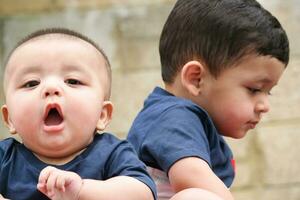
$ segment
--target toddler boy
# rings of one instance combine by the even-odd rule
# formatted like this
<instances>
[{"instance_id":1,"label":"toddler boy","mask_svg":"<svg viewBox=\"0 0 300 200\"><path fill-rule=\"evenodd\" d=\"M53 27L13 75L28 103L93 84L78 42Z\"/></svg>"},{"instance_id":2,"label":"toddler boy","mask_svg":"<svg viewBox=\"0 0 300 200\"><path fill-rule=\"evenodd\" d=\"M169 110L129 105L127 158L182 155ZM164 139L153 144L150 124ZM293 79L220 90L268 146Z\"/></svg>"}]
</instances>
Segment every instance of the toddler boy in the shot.
<instances>
[{"instance_id":1,"label":"toddler boy","mask_svg":"<svg viewBox=\"0 0 300 200\"><path fill-rule=\"evenodd\" d=\"M128 135L128 139L134 146L141 160L145 162L149 169L150 173L156 182L158 190L158 196L160 200L171 199L217 199L221 198L227 200L234 199L229 190L234 178L234 162L231 150L222 136L240 139L244 137L250 129L254 129L261 120L263 115L269 111L269 97L271 89L277 84L288 63L289 57L289 44L287 36L277 19L254 0L178 0L167 19L161 35L159 48L161 61L162 76L165 88L156 87L144 102L144 106L133 123Z\"/></svg>"}]
</instances>

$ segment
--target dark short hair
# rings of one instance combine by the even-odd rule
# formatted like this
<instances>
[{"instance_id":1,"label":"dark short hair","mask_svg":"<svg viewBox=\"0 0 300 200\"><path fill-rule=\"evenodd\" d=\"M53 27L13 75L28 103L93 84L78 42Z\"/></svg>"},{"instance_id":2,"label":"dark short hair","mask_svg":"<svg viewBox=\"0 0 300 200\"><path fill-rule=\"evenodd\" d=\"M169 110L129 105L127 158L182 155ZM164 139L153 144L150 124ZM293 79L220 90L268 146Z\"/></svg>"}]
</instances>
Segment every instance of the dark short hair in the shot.
<instances>
[{"instance_id":1,"label":"dark short hair","mask_svg":"<svg viewBox=\"0 0 300 200\"><path fill-rule=\"evenodd\" d=\"M244 57L250 54L274 57L287 66L289 59L289 42L285 31L277 19L257 2L254 0L178 0L168 17L161 34L159 48L161 63L163 80L167 83L172 83L176 75L181 69L186 62L193 60L199 60L205 65L213 76L217 77L223 69L234 66Z\"/></svg>"},{"instance_id":2,"label":"dark short hair","mask_svg":"<svg viewBox=\"0 0 300 200\"><path fill-rule=\"evenodd\" d=\"M52 34L60 34L71 38L75 38L80 39L90 44L98 50L103 57L105 61L108 76L110 84L111 84L111 66L108 58L104 51L91 39L84 35L80 33L70 29L57 27L52 27L54 28L48 28L37 30L28 35L19 41L9 54L5 63L6 66L7 64L7 63L14 51L20 46L28 41L43 37ZM109 90L109 95L107 96L110 96L110 87Z\"/></svg>"}]
</instances>

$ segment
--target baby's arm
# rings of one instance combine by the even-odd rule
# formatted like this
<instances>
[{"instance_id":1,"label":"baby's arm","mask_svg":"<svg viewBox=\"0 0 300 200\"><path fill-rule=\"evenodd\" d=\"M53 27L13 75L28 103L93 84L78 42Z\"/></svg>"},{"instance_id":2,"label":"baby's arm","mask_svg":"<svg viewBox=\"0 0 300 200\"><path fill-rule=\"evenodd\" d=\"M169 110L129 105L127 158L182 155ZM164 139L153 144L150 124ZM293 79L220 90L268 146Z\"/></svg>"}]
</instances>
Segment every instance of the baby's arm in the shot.
<instances>
[{"instance_id":1,"label":"baby's arm","mask_svg":"<svg viewBox=\"0 0 300 200\"><path fill-rule=\"evenodd\" d=\"M9 200L5 198L4 198L0 193L0 200Z\"/></svg>"},{"instance_id":2,"label":"baby's arm","mask_svg":"<svg viewBox=\"0 0 300 200\"><path fill-rule=\"evenodd\" d=\"M143 183L133 178L125 176L120 176L109 179L105 181L94 180L88 179L82 179L76 173L60 170L53 167L46 167L41 173L39 178L38 189L43 193L53 200L74 200L78 199L83 200L103 200L114 200L118 199L127 200L153 200L153 196L151 190Z\"/></svg>"},{"instance_id":3,"label":"baby's arm","mask_svg":"<svg viewBox=\"0 0 300 200\"><path fill-rule=\"evenodd\" d=\"M199 158L193 157L189 157L180 160L175 163L170 169L168 173L170 182L173 188L178 192L188 188L200 188L212 192L216 194L225 200L232 200L234 199L230 191L220 179L216 176L207 163L203 160Z\"/></svg>"},{"instance_id":4,"label":"baby's arm","mask_svg":"<svg viewBox=\"0 0 300 200\"><path fill-rule=\"evenodd\" d=\"M134 178L126 176L118 176L112 178L105 181L90 180L84 180L82 191L80 193L80 200L94 200L92 199L99 200L116 200L120 199L125 200L152 200L154 199L151 191L148 186Z\"/></svg>"}]
</instances>

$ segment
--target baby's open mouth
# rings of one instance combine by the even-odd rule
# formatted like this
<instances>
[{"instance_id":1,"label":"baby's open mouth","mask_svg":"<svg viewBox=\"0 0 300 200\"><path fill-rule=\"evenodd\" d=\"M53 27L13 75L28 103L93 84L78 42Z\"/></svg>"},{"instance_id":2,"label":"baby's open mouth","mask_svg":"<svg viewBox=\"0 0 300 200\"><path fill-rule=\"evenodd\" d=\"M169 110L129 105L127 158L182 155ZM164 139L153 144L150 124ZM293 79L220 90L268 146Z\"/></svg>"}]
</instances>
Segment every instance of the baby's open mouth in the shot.
<instances>
[{"instance_id":1,"label":"baby's open mouth","mask_svg":"<svg viewBox=\"0 0 300 200\"><path fill-rule=\"evenodd\" d=\"M61 124L63 122L63 118L62 116L56 107L54 107L50 109L47 113L44 119L44 121L45 125L49 126L53 126Z\"/></svg>"}]
</instances>

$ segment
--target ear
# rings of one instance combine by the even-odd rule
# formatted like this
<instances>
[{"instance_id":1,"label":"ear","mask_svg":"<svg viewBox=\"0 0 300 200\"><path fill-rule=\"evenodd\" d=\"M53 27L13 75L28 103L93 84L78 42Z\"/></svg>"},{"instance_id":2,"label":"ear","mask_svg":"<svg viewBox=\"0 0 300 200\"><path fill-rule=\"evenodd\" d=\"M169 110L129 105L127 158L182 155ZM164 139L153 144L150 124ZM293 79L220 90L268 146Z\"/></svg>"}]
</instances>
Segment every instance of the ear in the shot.
<instances>
[{"instance_id":1,"label":"ear","mask_svg":"<svg viewBox=\"0 0 300 200\"><path fill-rule=\"evenodd\" d=\"M104 100L103 105L100 117L97 123L97 130L100 130L101 131L105 129L111 120L112 119L113 105L110 101L105 101Z\"/></svg>"},{"instance_id":2,"label":"ear","mask_svg":"<svg viewBox=\"0 0 300 200\"><path fill-rule=\"evenodd\" d=\"M7 105L3 105L1 108L2 114L2 118L5 124L8 128L10 133L12 134L16 134L16 130L13 125L13 124L10 119L8 110Z\"/></svg>"},{"instance_id":3,"label":"ear","mask_svg":"<svg viewBox=\"0 0 300 200\"><path fill-rule=\"evenodd\" d=\"M189 61L191 62L187 62L183 67L181 71L181 80L183 87L185 87L189 92L190 93L195 96L198 96L201 91L203 80L204 80L203 77L205 73L205 69L203 65L200 62L196 61Z\"/></svg>"}]
</instances>

